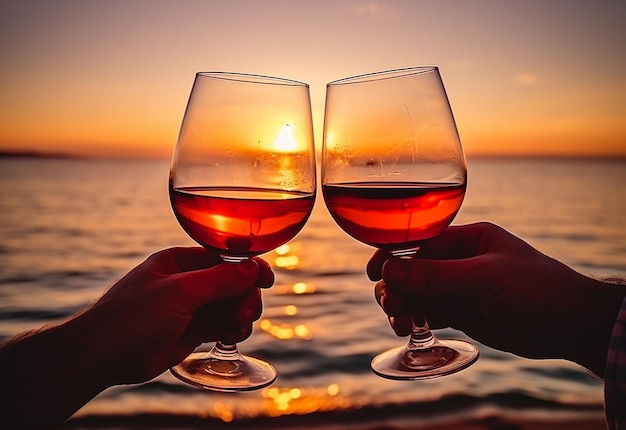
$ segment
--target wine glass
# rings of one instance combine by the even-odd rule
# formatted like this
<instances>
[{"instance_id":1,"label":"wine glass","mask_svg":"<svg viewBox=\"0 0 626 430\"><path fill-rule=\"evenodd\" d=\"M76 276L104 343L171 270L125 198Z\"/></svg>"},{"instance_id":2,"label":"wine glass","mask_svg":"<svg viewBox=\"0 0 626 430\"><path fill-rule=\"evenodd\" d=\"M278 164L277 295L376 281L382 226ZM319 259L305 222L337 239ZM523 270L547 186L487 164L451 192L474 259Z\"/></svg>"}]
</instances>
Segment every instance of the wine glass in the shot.
<instances>
[{"instance_id":1,"label":"wine glass","mask_svg":"<svg viewBox=\"0 0 626 430\"><path fill-rule=\"evenodd\" d=\"M322 191L327 208L338 225L351 236L366 244L389 251L394 256L413 259L421 243L442 233L453 220L464 198L467 174L464 154L447 96L437 67L414 67L361 75L333 81L327 85L322 158ZM452 373L471 365L478 357L478 349L470 343L458 340L439 340L431 333L425 318L414 318L412 333L407 344L378 355L372 360L371 367L376 374L390 379L407 380L431 378Z\"/></svg>"},{"instance_id":2,"label":"wine glass","mask_svg":"<svg viewBox=\"0 0 626 430\"><path fill-rule=\"evenodd\" d=\"M225 262L236 264L249 258L269 251L291 240L303 227L312 210L316 194L316 178L312 120L308 84L274 77L228 72L201 72L196 75L171 162L169 184L170 201L176 218L187 234L201 245L219 253ZM170 371L178 378L193 385L218 391L245 391L261 388L272 383L276 377L276 371L269 363L240 354L236 346L218 341L211 351L193 353Z\"/></svg>"}]
</instances>

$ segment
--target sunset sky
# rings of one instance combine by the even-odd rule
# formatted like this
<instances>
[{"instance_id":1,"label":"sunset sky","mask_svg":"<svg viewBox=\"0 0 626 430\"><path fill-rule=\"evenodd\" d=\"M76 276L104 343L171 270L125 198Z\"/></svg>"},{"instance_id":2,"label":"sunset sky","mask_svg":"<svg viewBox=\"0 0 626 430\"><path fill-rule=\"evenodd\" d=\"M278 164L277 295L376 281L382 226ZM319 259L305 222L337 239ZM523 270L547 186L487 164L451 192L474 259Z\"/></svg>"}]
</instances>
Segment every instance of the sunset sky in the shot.
<instances>
[{"instance_id":1,"label":"sunset sky","mask_svg":"<svg viewBox=\"0 0 626 430\"><path fill-rule=\"evenodd\" d=\"M0 150L30 150L116 157L170 157L196 70L218 70L273 75L310 83L317 146L321 146L321 134L326 82L347 76L407 66L439 65L467 154L626 155L626 2L619 0L432 0L179 0L175 1L155 0L0 0Z\"/></svg>"}]
</instances>

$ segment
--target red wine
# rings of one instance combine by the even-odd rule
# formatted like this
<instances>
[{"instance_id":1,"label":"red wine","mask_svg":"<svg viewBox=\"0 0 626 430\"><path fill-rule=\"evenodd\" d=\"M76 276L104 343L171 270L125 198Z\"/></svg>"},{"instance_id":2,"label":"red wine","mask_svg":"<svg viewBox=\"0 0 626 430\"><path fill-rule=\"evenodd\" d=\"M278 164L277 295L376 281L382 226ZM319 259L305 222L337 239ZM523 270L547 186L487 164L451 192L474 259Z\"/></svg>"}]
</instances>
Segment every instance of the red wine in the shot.
<instances>
[{"instance_id":1,"label":"red wine","mask_svg":"<svg viewBox=\"0 0 626 430\"><path fill-rule=\"evenodd\" d=\"M458 211L464 198L466 188L465 184L440 184L404 183L358 182L326 185L322 187L324 199L331 215L340 227L357 240L379 248L392 249L409 249L418 245L420 241L437 236L450 224Z\"/></svg>"},{"instance_id":2,"label":"red wine","mask_svg":"<svg viewBox=\"0 0 626 430\"><path fill-rule=\"evenodd\" d=\"M187 234L204 247L215 250L221 254L238 257L249 257L269 251L289 241L301 230L309 216L315 200L315 193L303 193L251 188L209 187L180 188L176 189L170 186L170 199L175 214L180 224Z\"/></svg>"}]
</instances>

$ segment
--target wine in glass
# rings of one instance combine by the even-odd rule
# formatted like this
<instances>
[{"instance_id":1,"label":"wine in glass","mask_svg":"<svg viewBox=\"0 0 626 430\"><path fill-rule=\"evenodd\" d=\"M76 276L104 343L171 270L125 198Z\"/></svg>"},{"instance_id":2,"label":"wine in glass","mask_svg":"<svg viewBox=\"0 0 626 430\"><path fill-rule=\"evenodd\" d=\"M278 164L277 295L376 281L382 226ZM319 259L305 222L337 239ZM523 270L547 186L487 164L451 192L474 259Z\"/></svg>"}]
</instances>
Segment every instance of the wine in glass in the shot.
<instances>
[{"instance_id":1,"label":"wine in glass","mask_svg":"<svg viewBox=\"0 0 626 430\"><path fill-rule=\"evenodd\" d=\"M219 253L225 262L234 264L271 250L291 240L303 227L312 210L316 194L316 178L312 120L308 84L286 79L229 72L201 72L196 75L171 163L169 183L170 200L176 218L187 234L201 245ZM243 391L257 389L271 384L276 377L276 370L268 363L239 353L236 345L218 341L210 352L195 352L170 371L178 378L196 386L219 391Z\"/></svg>"},{"instance_id":2,"label":"wine in glass","mask_svg":"<svg viewBox=\"0 0 626 430\"><path fill-rule=\"evenodd\" d=\"M322 191L327 208L338 225L351 236L366 244L389 251L394 256L413 258L418 251L421 243L438 235L447 228L460 208L465 195L467 174L464 154L447 96L437 67L415 67L368 74L337 80L327 85L322 158ZM407 345L382 353L373 359L371 366L376 374L390 379L409 380L429 378L450 374L471 365L478 358L478 349L470 343L459 340L439 340L430 332L426 319L414 317L413 330Z\"/></svg>"}]
</instances>

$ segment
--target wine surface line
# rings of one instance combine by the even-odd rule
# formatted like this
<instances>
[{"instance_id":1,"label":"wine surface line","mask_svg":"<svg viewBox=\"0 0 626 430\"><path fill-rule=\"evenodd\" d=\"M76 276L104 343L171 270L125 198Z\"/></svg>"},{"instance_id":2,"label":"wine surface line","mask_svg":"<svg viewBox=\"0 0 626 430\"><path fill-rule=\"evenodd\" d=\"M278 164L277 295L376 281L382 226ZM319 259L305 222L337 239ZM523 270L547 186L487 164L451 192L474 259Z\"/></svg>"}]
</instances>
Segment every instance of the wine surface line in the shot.
<instances>
[{"instance_id":1,"label":"wine surface line","mask_svg":"<svg viewBox=\"0 0 626 430\"><path fill-rule=\"evenodd\" d=\"M387 249L402 249L416 247L420 242L438 235L451 223L462 204L466 188L464 184L450 183L429 183L407 182L397 183L375 182L355 182L338 184L326 184L322 186L324 199L331 215L340 227L356 239L372 246Z\"/></svg>"},{"instance_id":2,"label":"wine surface line","mask_svg":"<svg viewBox=\"0 0 626 430\"><path fill-rule=\"evenodd\" d=\"M315 193L279 191L249 187L203 187L175 188L170 186L170 198L174 212L179 222L188 235L203 246L224 254L242 257L249 257L267 252L287 242L301 230L308 218L315 200Z\"/></svg>"}]
</instances>

